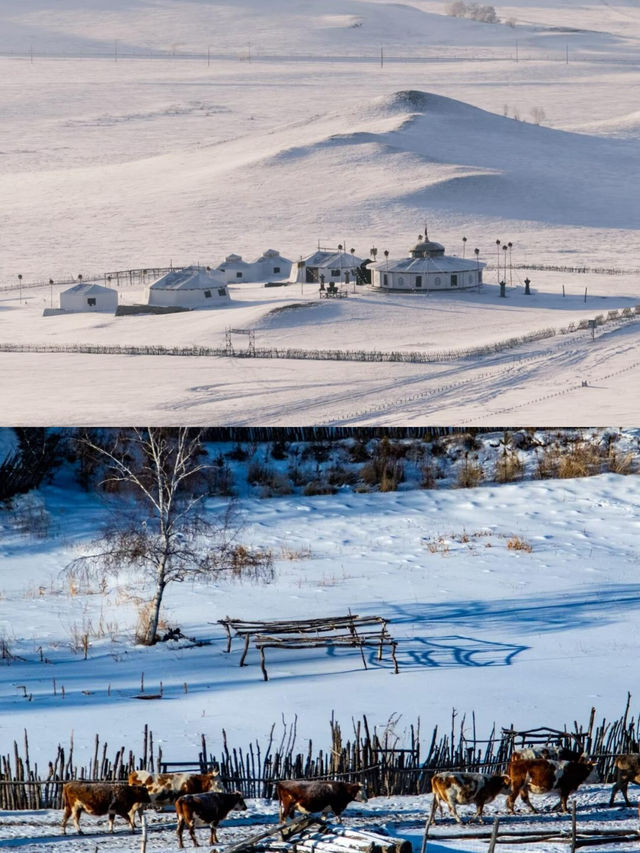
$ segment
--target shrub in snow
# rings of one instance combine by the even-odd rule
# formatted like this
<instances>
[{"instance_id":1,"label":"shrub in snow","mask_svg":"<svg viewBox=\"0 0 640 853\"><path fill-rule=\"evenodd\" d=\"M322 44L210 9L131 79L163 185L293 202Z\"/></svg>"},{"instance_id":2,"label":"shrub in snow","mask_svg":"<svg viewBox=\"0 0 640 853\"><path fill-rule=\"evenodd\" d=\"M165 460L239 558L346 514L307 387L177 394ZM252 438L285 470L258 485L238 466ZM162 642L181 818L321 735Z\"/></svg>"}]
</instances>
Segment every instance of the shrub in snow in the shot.
<instances>
[{"instance_id":1,"label":"shrub in snow","mask_svg":"<svg viewBox=\"0 0 640 853\"><path fill-rule=\"evenodd\" d=\"M469 459L468 453L465 456L458 470L456 484L458 488L471 488L480 484L484 478L484 473L482 467L473 459Z\"/></svg>"},{"instance_id":2,"label":"shrub in snow","mask_svg":"<svg viewBox=\"0 0 640 853\"><path fill-rule=\"evenodd\" d=\"M499 21L494 7L490 5L483 5L476 3L466 3L461 0L456 0L447 6L447 14L451 16L468 18L477 21L488 23L498 23Z\"/></svg>"}]
</instances>

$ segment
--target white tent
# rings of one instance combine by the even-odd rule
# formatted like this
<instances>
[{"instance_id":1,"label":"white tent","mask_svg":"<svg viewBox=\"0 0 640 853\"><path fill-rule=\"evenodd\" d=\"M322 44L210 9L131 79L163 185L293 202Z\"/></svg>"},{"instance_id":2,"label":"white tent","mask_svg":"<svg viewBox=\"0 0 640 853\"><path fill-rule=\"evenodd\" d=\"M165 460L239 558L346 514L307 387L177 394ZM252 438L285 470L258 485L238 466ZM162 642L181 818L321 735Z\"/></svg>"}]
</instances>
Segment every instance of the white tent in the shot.
<instances>
[{"instance_id":1,"label":"white tent","mask_svg":"<svg viewBox=\"0 0 640 853\"><path fill-rule=\"evenodd\" d=\"M199 266L190 266L185 268L171 271L160 278L150 286L148 294L148 305L173 306L186 308L219 307L229 304L230 300L227 285L222 275Z\"/></svg>"},{"instance_id":2,"label":"white tent","mask_svg":"<svg viewBox=\"0 0 640 853\"><path fill-rule=\"evenodd\" d=\"M297 263L296 274L292 281L301 282L314 282L319 283L323 281L327 284L354 280L356 268L360 267L363 260L354 254L342 251L340 245L337 250L329 249L319 249L311 255Z\"/></svg>"},{"instance_id":3,"label":"white tent","mask_svg":"<svg viewBox=\"0 0 640 853\"><path fill-rule=\"evenodd\" d=\"M282 281L289 279L292 262L281 256L277 250L268 249L257 260L250 262L244 261L240 255L230 254L215 270L223 274L227 283L241 282Z\"/></svg>"},{"instance_id":4,"label":"white tent","mask_svg":"<svg viewBox=\"0 0 640 853\"><path fill-rule=\"evenodd\" d=\"M253 281L251 265L242 259L240 255L232 253L226 257L224 261L216 268L216 272L222 274L226 283L240 282L245 281Z\"/></svg>"},{"instance_id":5,"label":"white tent","mask_svg":"<svg viewBox=\"0 0 640 853\"><path fill-rule=\"evenodd\" d=\"M60 309L67 312L108 312L115 313L118 303L118 292L112 289L95 283L78 283L60 293Z\"/></svg>"},{"instance_id":6,"label":"white tent","mask_svg":"<svg viewBox=\"0 0 640 853\"><path fill-rule=\"evenodd\" d=\"M287 281L290 275L292 264L291 260L284 258L277 250L267 249L252 265L256 281Z\"/></svg>"}]
</instances>

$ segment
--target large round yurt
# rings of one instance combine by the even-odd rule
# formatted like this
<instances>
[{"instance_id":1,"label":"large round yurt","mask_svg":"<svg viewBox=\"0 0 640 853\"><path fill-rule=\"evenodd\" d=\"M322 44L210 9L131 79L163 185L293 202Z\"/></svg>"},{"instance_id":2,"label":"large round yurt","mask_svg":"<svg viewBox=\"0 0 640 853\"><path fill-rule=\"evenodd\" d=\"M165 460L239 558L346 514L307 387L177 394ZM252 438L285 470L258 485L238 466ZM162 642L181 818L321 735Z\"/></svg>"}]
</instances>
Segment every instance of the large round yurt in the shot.
<instances>
[{"instance_id":1,"label":"large round yurt","mask_svg":"<svg viewBox=\"0 0 640 853\"><path fill-rule=\"evenodd\" d=\"M453 291L480 287L482 283L482 271L485 265L477 259L465 259L445 254L445 246L420 235L419 242L410 250L409 257L398 259L388 259L371 265L372 275L372 287L382 290L406 292Z\"/></svg>"}]
</instances>

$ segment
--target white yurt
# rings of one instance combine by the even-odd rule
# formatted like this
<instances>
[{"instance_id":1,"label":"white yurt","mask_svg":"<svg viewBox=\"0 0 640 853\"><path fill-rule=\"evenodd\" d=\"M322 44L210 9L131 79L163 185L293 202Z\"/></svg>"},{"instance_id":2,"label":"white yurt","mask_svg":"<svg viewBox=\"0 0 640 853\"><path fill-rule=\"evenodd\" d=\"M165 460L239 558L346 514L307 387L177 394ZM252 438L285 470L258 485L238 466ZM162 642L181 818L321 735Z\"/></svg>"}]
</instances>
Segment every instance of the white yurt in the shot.
<instances>
[{"instance_id":1,"label":"white yurt","mask_svg":"<svg viewBox=\"0 0 640 853\"><path fill-rule=\"evenodd\" d=\"M173 270L163 276L151 285L148 292L148 305L190 308L211 308L224 306L230 303L230 299L227 284L221 274L199 266L191 266L180 269Z\"/></svg>"},{"instance_id":2,"label":"white yurt","mask_svg":"<svg viewBox=\"0 0 640 853\"><path fill-rule=\"evenodd\" d=\"M268 249L257 259L251 262L245 262L239 254L229 254L225 259L215 270L224 275L226 283L242 282L287 281L290 275L292 262L284 257L276 250Z\"/></svg>"},{"instance_id":3,"label":"white yurt","mask_svg":"<svg viewBox=\"0 0 640 853\"><path fill-rule=\"evenodd\" d=\"M482 271L485 265L477 259L467 259L445 255L444 245L429 240L426 233L424 239L420 234L419 241L410 251L408 258L396 259L388 259L371 265L373 287L389 291L419 292L434 291L450 291L477 288L482 284Z\"/></svg>"},{"instance_id":4,"label":"white yurt","mask_svg":"<svg viewBox=\"0 0 640 853\"><path fill-rule=\"evenodd\" d=\"M296 275L292 280L296 282L311 283L319 283L323 281L328 284L355 280L356 270L362 263L362 259L358 257L352 252L344 252L341 245L337 250L333 249L319 249L311 255L297 263Z\"/></svg>"},{"instance_id":5,"label":"white yurt","mask_svg":"<svg viewBox=\"0 0 640 853\"><path fill-rule=\"evenodd\" d=\"M284 257L276 250L268 249L252 264L254 279L256 281L284 281L288 280L291 272L292 261Z\"/></svg>"},{"instance_id":6,"label":"white yurt","mask_svg":"<svg viewBox=\"0 0 640 853\"><path fill-rule=\"evenodd\" d=\"M95 283L78 283L60 293L60 309L67 312L106 312L115 313L118 303L118 292L112 289Z\"/></svg>"},{"instance_id":7,"label":"white yurt","mask_svg":"<svg viewBox=\"0 0 640 853\"><path fill-rule=\"evenodd\" d=\"M224 261L215 270L223 275L225 282L229 283L255 280L252 275L252 265L242 259L241 255L232 253L226 257Z\"/></svg>"}]
</instances>

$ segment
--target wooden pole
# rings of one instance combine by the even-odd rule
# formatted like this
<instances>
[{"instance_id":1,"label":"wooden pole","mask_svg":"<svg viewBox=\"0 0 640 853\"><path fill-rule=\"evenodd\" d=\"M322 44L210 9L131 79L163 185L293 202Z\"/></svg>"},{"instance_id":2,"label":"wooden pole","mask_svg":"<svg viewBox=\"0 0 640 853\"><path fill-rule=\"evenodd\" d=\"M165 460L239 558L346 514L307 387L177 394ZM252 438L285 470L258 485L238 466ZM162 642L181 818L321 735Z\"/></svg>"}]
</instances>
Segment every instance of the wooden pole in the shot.
<instances>
[{"instance_id":1,"label":"wooden pole","mask_svg":"<svg viewBox=\"0 0 640 853\"><path fill-rule=\"evenodd\" d=\"M497 842L499 826L500 818L496 817L493 825L489 847L489 853L494 853L496 842Z\"/></svg>"},{"instance_id":2,"label":"wooden pole","mask_svg":"<svg viewBox=\"0 0 640 853\"><path fill-rule=\"evenodd\" d=\"M428 837L429 830L431 825L431 819L429 818L425 821L425 825L420 853L426 853Z\"/></svg>"},{"instance_id":3,"label":"wooden pole","mask_svg":"<svg viewBox=\"0 0 640 853\"><path fill-rule=\"evenodd\" d=\"M140 848L140 853L146 853L147 845L147 821L146 814L143 810L141 813L141 820L142 832Z\"/></svg>"},{"instance_id":4,"label":"wooden pole","mask_svg":"<svg viewBox=\"0 0 640 853\"><path fill-rule=\"evenodd\" d=\"M576 802L575 797L572 801L571 816L571 853L575 853L576 849L576 837L577 833L576 822Z\"/></svg>"}]
</instances>

